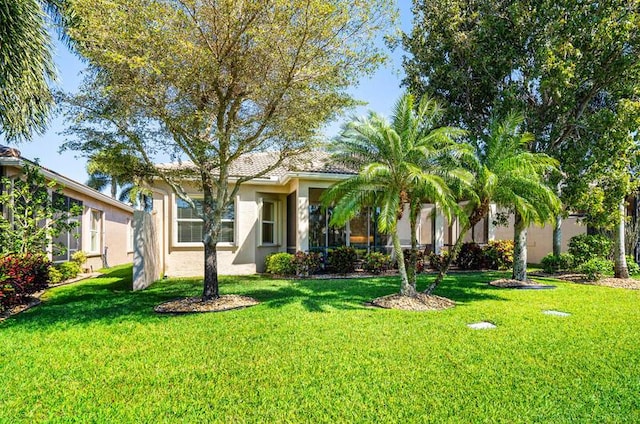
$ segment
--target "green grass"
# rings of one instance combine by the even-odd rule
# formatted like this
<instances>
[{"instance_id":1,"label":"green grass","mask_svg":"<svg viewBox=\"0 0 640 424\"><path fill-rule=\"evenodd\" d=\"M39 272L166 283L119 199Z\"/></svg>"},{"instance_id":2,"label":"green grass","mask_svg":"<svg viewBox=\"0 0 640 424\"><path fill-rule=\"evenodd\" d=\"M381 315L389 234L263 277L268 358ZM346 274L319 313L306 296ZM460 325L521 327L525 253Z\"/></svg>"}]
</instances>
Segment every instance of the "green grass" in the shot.
<instances>
[{"instance_id":1,"label":"green grass","mask_svg":"<svg viewBox=\"0 0 640 424\"><path fill-rule=\"evenodd\" d=\"M131 268L116 268L102 277L49 291L43 305L0 323L0 423L33 422L353 422L640 422L640 292L554 282L558 289L537 291L496 289L485 285L501 273L466 273L449 276L437 293L455 300L458 306L448 311L419 313L365 308L363 302L398 290L398 278L284 281L253 277L223 277L222 292L253 296L262 302L259 306L230 312L172 316L156 315L152 306L169 299L200 293L200 282L191 279L165 280L142 292L129 292ZM496 330L470 330L465 324L486 319L498 325ZM566 318L543 315L542 309L556 309L573 314ZM432 276L420 279L423 288Z\"/></svg>"}]
</instances>

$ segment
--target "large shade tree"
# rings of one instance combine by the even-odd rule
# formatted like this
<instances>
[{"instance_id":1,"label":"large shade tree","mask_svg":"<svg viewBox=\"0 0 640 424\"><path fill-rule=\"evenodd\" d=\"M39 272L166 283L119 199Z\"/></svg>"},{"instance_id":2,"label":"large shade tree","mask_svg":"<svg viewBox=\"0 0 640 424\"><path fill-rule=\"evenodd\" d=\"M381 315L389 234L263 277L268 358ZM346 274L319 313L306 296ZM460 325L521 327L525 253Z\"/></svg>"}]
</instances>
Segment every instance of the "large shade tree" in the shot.
<instances>
[{"instance_id":1,"label":"large shade tree","mask_svg":"<svg viewBox=\"0 0 640 424\"><path fill-rule=\"evenodd\" d=\"M579 179L561 178L571 172L584 172L565 165L564 157L577 157L584 149L594 151L600 132L597 115L603 111L618 112L620 102L637 99L640 76L640 3L636 0L620 0L601 2L570 0L519 1L414 0L415 21L412 31L404 36L403 43L410 54L403 63L407 74L405 84L417 95L427 94L445 102L448 119L477 135L484 133L492 116L504 116L512 110L524 111L525 129L536 135L529 148L533 151L546 153L560 160L562 170L553 181L557 193L563 196L566 208L576 207L572 202L575 189L568 186L574 182L581 186ZM559 254L561 236L558 218L554 234L554 253Z\"/></svg>"},{"instance_id":2,"label":"large shade tree","mask_svg":"<svg viewBox=\"0 0 640 424\"><path fill-rule=\"evenodd\" d=\"M222 226L222 216L234 200L242 183L266 174L312 148L317 128L353 101L344 90L382 62L382 57L373 40L391 23L393 7L390 1L362 1L274 0L266 2L227 0L108 0L72 0L78 23L70 33L80 52L94 68L80 94L69 101L76 125L89 130L115 133L126 139L130 148L194 210L203 221L204 265L203 300L219 297L216 245ZM251 175L233 175L233 166L252 152L264 152L272 160ZM183 162L183 167L152 167L159 152ZM200 207L184 186L186 182L195 184L195 189L203 196Z\"/></svg>"},{"instance_id":3,"label":"large shade tree","mask_svg":"<svg viewBox=\"0 0 640 424\"><path fill-rule=\"evenodd\" d=\"M69 22L70 16L65 10L66 0L0 0L0 133L7 141L22 141L30 138L34 132L41 133L45 130L47 121L53 105L53 98L49 85L55 78L55 69L52 57L52 42L47 30L51 23L64 39L64 26Z\"/></svg>"},{"instance_id":4,"label":"large shade tree","mask_svg":"<svg viewBox=\"0 0 640 424\"><path fill-rule=\"evenodd\" d=\"M332 146L334 160L357 169L358 174L334 185L324 194L324 203L334 205L331 224L342 225L357 215L365 207L380 207L378 222L380 230L390 234L401 278L400 294L408 296L416 296L415 270L406 270L397 223L408 209L410 216L413 249L415 249L416 218L423 203L436 203L449 219L458 209L455 195L450 186L470 184L471 174L457 166L459 158L467 153L467 146L456 143L455 139L463 135L463 130L439 125L443 112L437 103L425 97L416 103L412 95L406 93L396 104L389 120L374 112L346 124Z\"/></svg>"}]
</instances>

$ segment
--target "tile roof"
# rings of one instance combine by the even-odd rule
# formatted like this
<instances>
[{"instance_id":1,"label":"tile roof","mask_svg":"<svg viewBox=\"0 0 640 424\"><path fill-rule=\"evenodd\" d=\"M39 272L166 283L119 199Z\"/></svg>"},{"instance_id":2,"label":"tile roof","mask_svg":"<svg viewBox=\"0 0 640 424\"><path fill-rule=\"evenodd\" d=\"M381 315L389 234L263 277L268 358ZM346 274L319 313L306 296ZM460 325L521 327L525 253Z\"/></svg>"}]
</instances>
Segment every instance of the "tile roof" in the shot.
<instances>
[{"instance_id":1,"label":"tile roof","mask_svg":"<svg viewBox=\"0 0 640 424\"><path fill-rule=\"evenodd\" d=\"M295 172L316 173L341 174L354 174L355 171L341 164L333 162L328 152L320 150L314 150L301 157L291 159L265 174L262 178L277 177L281 177L289 173ZM232 164L230 171L231 177L243 177L255 175L274 164L277 159L277 153L273 152L258 152L244 155ZM189 161L178 163L159 164L158 166L165 169L182 169L189 168L193 163Z\"/></svg>"}]
</instances>

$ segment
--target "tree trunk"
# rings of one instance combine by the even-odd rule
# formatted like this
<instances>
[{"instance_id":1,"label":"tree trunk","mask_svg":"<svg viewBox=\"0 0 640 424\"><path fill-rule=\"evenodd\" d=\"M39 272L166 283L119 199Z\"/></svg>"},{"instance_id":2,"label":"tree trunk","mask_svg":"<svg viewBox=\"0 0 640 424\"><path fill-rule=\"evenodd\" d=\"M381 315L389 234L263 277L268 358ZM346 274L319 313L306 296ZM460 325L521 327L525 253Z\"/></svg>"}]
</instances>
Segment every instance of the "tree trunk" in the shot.
<instances>
[{"instance_id":1,"label":"tree trunk","mask_svg":"<svg viewBox=\"0 0 640 424\"><path fill-rule=\"evenodd\" d=\"M556 221L553 230L553 256L560 256L562 247L562 229L561 227L563 218L561 214L556 215Z\"/></svg>"},{"instance_id":2,"label":"tree trunk","mask_svg":"<svg viewBox=\"0 0 640 424\"><path fill-rule=\"evenodd\" d=\"M211 241L205 243L204 256L205 254L204 263L204 285L202 299L205 301L219 298L219 286L217 268L217 255L216 240L211 239Z\"/></svg>"},{"instance_id":3,"label":"tree trunk","mask_svg":"<svg viewBox=\"0 0 640 424\"><path fill-rule=\"evenodd\" d=\"M116 179L112 176L111 179L111 188L110 186L111 192L111 197L114 199L116 199L117 193L117 188L118 184Z\"/></svg>"},{"instance_id":4,"label":"tree trunk","mask_svg":"<svg viewBox=\"0 0 640 424\"><path fill-rule=\"evenodd\" d=\"M512 278L519 281L527 281L527 227L519 213L515 212L514 233L514 257Z\"/></svg>"},{"instance_id":5,"label":"tree trunk","mask_svg":"<svg viewBox=\"0 0 640 424\"><path fill-rule=\"evenodd\" d=\"M401 285L400 294L407 296L414 296L417 294L415 289L409 282L406 269L404 262L404 256L401 247L400 239L396 228L392 232L392 241L396 257L399 272L401 280Z\"/></svg>"},{"instance_id":6,"label":"tree trunk","mask_svg":"<svg viewBox=\"0 0 640 424\"><path fill-rule=\"evenodd\" d=\"M408 260L408 265L407 273L408 283L413 287L414 291L416 290L417 258L418 251L417 246L417 224L420 212L420 204L416 205L410 205L410 222L411 244L411 248Z\"/></svg>"},{"instance_id":7,"label":"tree trunk","mask_svg":"<svg viewBox=\"0 0 640 424\"><path fill-rule=\"evenodd\" d=\"M472 211L469 217L469 222L462 228L450 253L443 266L440 270L435 280L425 291L426 294L430 295L443 280L447 273L452 263L455 261L463 243L463 240L467 232L483 219L489 211L489 199L483 199L481 203Z\"/></svg>"},{"instance_id":8,"label":"tree trunk","mask_svg":"<svg viewBox=\"0 0 640 424\"><path fill-rule=\"evenodd\" d=\"M447 273L451 265L457 257L462 246L464 237L469 230L472 226L468 224L463 226L457 238L455 243L437 276L433 283L425 290L425 294L430 295L437 287L443 280Z\"/></svg>"},{"instance_id":9,"label":"tree trunk","mask_svg":"<svg viewBox=\"0 0 640 424\"><path fill-rule=\"evenodd\" d=\"M619 220L617 228L615 229L614 246L614 276L617 278L629 278L629 274L626 261L625 248L625 205L624 200L619 204Z\"/></svg>"},{"instance_id":10,"label":"tree trunk","mask_svg":"<svg viewBox=\"0 0 640 424\"><path fill-rule=\"evenodd\" d=\"M205 179L203 177L203 190L204 194L203 205L203 213L204 217L203 228L204 258L204 272L203 293L202 297L203 301L219 298L219 287L217 261L217 242L220 234L223 209L225 204L218 203L214 198L212 188L204 183Z\"/></svg>"}]
</instances>

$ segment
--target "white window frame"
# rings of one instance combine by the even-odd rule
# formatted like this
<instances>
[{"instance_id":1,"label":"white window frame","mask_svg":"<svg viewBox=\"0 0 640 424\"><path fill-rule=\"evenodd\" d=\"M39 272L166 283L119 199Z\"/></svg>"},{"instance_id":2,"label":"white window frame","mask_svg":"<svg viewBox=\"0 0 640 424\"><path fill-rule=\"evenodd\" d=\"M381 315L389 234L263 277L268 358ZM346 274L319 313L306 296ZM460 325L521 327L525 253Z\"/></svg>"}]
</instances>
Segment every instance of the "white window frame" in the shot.
<instances>
[{"instance_id":1,"label":"white window frame","mask_svg":"<svg viewBox=\"0 0 640 424\"><path fill-rule=\"evenodd\" d=\"M278 219L281 206L279 200L267 197L265 197L260 199L259 208L259 226L258 224L259 232L259 246L280 246L279 230ZM273 223L273 235L272 233L273 242L264 242L263 223ZM273 212L272 221L264 221L263 218L264 203L271 203L273 206Z\"/></svg>"},{"instance_id":2,"label":"white window frame","mask_svg":"<svg viewBox=\"0 0 640 424\"><path fill-rule=\"evenodd\" d=\"M103 251L104 241L104 211L98 209L92 208L88 208L88 216L89 220L88 233L88 249L87 253L90 255L101 255ZM99 219L97 222L97 227L95 230L93 227L94 219L94 213L99 214ZM97 250L94 250L93 241L93 237L94 233L98 238L97 243Z\"/></svg>"},{"instance_id":3,"label":"white window frame","mask_svg":"<svg viewBox=\"0 0 640 424\"><path fill-rule=\"evenodd\" d=\"M172 213L173 217L172 222L172 247L204 247L203 241L195 242L178 242L178 226L179 222L196 222L203 221L199 218L194 218L188 219L184 218L178 219L178 213L177 202L181 199L177 196L173 194L172 209ZM238 208L237 209L238 203L236 198L233 203L234 211L234 220L222 219L222 222L233 222L233 242L217 242L217 247L235 247L238 236L237 214ZM190 197L194 200L203 201L203 195L194 195Z\"/></svg>"}]
</instances>

